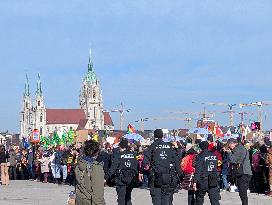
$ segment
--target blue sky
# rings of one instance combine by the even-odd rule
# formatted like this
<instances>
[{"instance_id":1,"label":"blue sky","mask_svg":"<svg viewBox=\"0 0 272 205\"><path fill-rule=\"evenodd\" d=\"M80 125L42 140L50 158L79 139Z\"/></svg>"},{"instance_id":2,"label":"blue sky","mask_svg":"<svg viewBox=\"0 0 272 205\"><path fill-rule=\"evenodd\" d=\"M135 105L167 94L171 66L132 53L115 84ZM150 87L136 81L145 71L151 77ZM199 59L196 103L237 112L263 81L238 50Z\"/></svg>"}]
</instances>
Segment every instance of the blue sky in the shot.
<instances>
[{"instance_id":1,"label":"blue sky","mask_svg":"<svg viewBox=\"0 0 272 205\"><path fill-rule=\"evenodd\" d=\"M252 102L263 100L272 100L271 86L272 44L272 0L200 0L167 0L110 1L74 0L68 1L60 0L28 1L10 0L0 2L0 72L1 76L0 85L0 130L19 131L19 117L25 78L27 72L32 86L31 90L34 95L37 72L41 73L47 108L73 108L78 107L78 98L81 80L87 69L89 48L92 48L95 69L102 85L105 108L113 108L122 101L133 111L126 116L127 121L133 122L142 117L150 117L165 116L169 110L200 111L203 107L190 103L194 100L198 101L225 102L233 103ZM146 123L146 128L166 127L171 128L185 127L183 121L152 121ZM222 124L228 124L228 119L226 115L216 115L214 119ZM267 114L266 127L270 128L271 108L265 108ZM117 113L112 115L117 128L119 123ZM225 107L208 107L209 110L225 110Z\"/></svg>"}]
</instances>

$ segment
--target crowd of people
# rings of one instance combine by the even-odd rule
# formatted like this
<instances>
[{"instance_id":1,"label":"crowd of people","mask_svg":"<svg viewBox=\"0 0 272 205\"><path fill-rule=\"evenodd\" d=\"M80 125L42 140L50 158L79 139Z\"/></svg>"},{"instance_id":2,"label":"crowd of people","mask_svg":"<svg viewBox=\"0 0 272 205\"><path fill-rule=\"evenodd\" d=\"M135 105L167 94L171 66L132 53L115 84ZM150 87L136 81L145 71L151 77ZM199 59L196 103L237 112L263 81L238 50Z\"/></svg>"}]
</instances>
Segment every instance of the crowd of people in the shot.
<instances>
[{"instance_id":1,"label":"crowd of people","mask_svg":"<svg viewBox=\"0 0 272 205\"><path fill-rule=\"evenodd\" d=\"M9 185L9 180L34 180L44 183L66 184L75 187L76 198L74 202L78 205L93 204L105 204L104 195L104 186L116 187L119 205L131 205L131 193L134 188L149 189L153 205L171 205L173 201L173 195L180 189L188 190L188 205L204 205L204 197L207 192L212 205L220 204L220 191L238 192L243 205L248 205L248 192L250 192L272 196L272 149L271 142L267 139L261 142L252 143L245 140L231 138L227 141L216 141L213 136L209 135L206 141L196 140L193 144L190 138L180 142L165 142L163 131L159 129L154 132L154 142L149 146L143 146L139 143L122 138L119 143L114 145L102 140L98 142L94 140L87 140L82 147L70 146L58 146L46 150L43 146L36 145L27 149L23 148L10 148L6 150L5 146L0 146L1 182L3 186Z\"/></svg>"},{"instance_id":2,"label":"crowd of people","mask_svg":"<svg viewBox=\"0 0 272 205\"><path fill-rule=\"evenodd\" d=\"M175 142L171 143L163 141L163 134L162 130L155 130L154 135L155 141L149 146L141 146L123 139L117 147L112 147L106 143L102 150L97 149L93 150L91 154L86 154L91 160L83 160L82 163L89 164L90 168L93 161L97 162L96 166L103 166L104 173L99 176L86 177L88 180L100 178L101 184L104 178L104 183L109 186L115 186L117 192L119 205L131 204L131 193L133 188L138 187L145 189L149 189L152 199L153 205L171 205L173 201L173 194L180 189L188 190L188 205L200 205L204 204L204 197L207 192L212 205L220 204L220 192L227 191L234 192L238 192L243 205L249 204L248 199L248 192L271 195L272 191L272 147L270 141L252 143L245 140L231 138L226 141L215 141L213 136L209 135L206 141L197 141L193 144L189 138L186 142ZM106 204L103 197L104 189L101 185L100 190L96 189L96 193L100 193L99 203L92 202L92 192L88 192L89 194L83 194L83 201L77 203L80 204ZM85 188L79 180L76 187L77 196L82 196L82 191ZM98 186L89 182L90 190ZM82 176L82 171L77 170L76 176ZM88 143L85 148L90 149ZM76 198L81 201L82 197ZM80 177L81 181L85 179Z\"/></svg>"},{"instance_id":3,"label":"crowd of people","mask_svg":"<svg viewBox=\"0 0 272 205\"><path fill-rule=\"evenodd\" d=\"M72 147L58 146L54 148L49 149L45 149L40 146L33 146L28 149L24 148L12 148L6 150L5 146L1 146L0 149L1 176L1 184L7 186L10 180L31 180L46 183L64 184L75 185L75 178L74 171L77 159L79 155L79 149Z\"/></svg>"}]
</instances>

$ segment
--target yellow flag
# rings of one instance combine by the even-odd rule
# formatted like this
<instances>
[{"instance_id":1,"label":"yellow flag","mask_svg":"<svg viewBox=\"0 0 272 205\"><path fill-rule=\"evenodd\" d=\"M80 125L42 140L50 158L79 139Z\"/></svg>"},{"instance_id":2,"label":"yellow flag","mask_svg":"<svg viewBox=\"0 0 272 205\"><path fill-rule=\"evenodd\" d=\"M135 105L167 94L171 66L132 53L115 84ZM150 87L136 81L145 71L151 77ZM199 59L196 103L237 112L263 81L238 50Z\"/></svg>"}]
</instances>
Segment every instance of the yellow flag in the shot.
<instances>
[{"instance_id":1,"label":"yellow flag","mask_svg":"<svg viewBox=\"0 0 272 205\"><path fill-rule=\"evenodd\" d=\"M96 134L92 136L92 140L98 142L99 138L100 137Z\"/></svg>"}]
</instances>

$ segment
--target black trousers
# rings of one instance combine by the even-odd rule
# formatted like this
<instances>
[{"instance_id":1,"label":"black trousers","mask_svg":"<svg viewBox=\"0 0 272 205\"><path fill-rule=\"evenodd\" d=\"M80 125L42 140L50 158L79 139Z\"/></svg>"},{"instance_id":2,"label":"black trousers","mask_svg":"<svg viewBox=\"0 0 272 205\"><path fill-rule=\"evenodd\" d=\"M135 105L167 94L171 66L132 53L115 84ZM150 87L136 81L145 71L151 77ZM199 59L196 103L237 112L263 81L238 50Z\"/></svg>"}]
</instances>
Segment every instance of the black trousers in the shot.
<instances>
[{"instance_id":1,"label":"black trousers","mask_svg":"<svg viewBox=\"0 0 272 205\"><path fill-rule=\"evenodd\" d=\"M150 192L152 199L152 201L153 205L172 205L174 191L175 190L169 187L155 187L154 182L151 182L150 185Z\"/></svg>"},{"instance_id":2,"label":"black trousers","mask_svg":"<svg viewBox=\"0 0 272 205\"><path fill-rule=\"evenodd\" d=\"M118 197L117 201L118 203L118 205L132 205L131 199L131 195L133 187L130 185L116 185L116 189Z\"/></svg>"},{"instance_id":3,"label":"black trousers","mask_svg":"<svg viewBox=\"0 0 272 205\"><path fill-rule=\"evenodd\" d=\"M17 180L17 173L16 166L10 166L9 169L9 173L10 179Z\"/></svg>"},{"instance_id":4,"label":"black trousers","mask_svg":"<svg viewBox=\"0 0 272 205\"><path fill-rule=\"evenodd\" d=\"M242 202L242 205L248 205L248 201L247 190L249 189L249 185L251 178L251 176L249 175L242 175L241 177L237 178L237 184L239 191L239 195Z\"/></svg>"},{"instance_id":5,"label":"black trousers","mask_svg":"<svg viewBox=\"0 0 272 205\"><path fill-rule=\"evenodd\" d=\"M254 188L254 192L259 194L263 194L265 193L265 189L264 174L263 172L256 172L253 174Z\"/></svg>"},{"instance_id":6,"label":"black trousers","mask_svg":"<svg viewBox=\"0 0 272 205\"><path fill-rule=\"evenodd\" d=\"M204 180L200 182L199 181L196 193L196 205L203 205L204 203L204 198L206 194L207 193L208 193L211 205L220 205L219 200L220 202L220 192L219 185L216 187L209 187L208 184L208 180Z\"/></svg>"},{"instance_id":7,"label":"black trousers","mask_svg":"<svg viewBox=\"0 0 272 205\"><path fill-rule=\"evenodd\" d=\"M195 192L192 190L188 190L188 205L195 205L196 204L195 197Z\"/></svg>"}]
</instances>

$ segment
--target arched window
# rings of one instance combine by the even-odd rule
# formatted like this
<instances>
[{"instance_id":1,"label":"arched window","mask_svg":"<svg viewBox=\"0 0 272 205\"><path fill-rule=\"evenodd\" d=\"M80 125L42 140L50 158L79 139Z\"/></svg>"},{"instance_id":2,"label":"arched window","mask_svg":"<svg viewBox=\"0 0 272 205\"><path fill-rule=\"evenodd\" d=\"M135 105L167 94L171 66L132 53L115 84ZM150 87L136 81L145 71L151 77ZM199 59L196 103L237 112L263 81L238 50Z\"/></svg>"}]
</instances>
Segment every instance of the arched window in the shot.
<instances>
[{"instance_id":1,"label":"arched window","mask_svg":"<svg viewBox=\"0 0 272 205\"><path fill-rule=\"evenodd\" d=\"M96 91L97 90L93 89L93 98L95 99L97 95L96 96Z\"/></svg>"},{"instance_id":2,"label":"arched window","mask_svg":"<svg viewBox=\"0 0 272 205\"><path fill-rule=\"evenodd\" d=\"M43 134L42 129L44 128L40 127L40 135L42 135Z\"/></svg>"},{"instance_id":3,"label":"arched window","mask_svg":"<svg viewBox=\"0 0 272 205\"><path fill-rule=\"evenodd\" d=\"M41 103L39 102L41 101L38 101L38 105L39 107Z\"/></svg>"},{"instance_id":4,"label":"arched window","mask_svg":"<svg viewBox=\"0 0 272 205\"><path fill-rule=\"evenodd\" d=\"M41 113L40 118L40 122L43 122L43 115Z\"/></svg>"}]
</instances>

